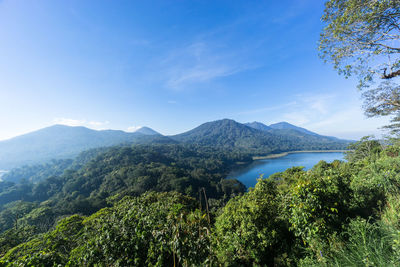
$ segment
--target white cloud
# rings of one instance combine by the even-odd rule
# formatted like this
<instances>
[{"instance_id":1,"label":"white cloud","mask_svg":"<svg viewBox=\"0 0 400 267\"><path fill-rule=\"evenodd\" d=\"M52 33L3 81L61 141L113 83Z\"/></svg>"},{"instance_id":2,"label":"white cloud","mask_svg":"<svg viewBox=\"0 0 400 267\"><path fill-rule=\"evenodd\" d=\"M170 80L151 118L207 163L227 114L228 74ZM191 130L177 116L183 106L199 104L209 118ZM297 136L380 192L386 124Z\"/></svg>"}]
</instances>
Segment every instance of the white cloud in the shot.
<instances>
[{"instance_id":1,"label":"white cloud","mask_svg":"<svg viewBox=\"0 0 400 267\"><path fill-rule=\"evenodd\" d=\"M297 102L295 101L293 101L285 104L273 106L269 106L255 109L247 110L237 113L240 115L254 114L267 112L270 111L279 110L287 108L293 106L295 106Z\"/></svg>"},{"instance_id":2,"label":"white cloud","mask_svg":"<svg viewBox=\"0 0 400 267\"><path fill-rule=\"evenodd\" d=\"M84 126L86 122L85 120L80 120L64 118L55 118L53 121L54 124L60 124L70 126Z\"/></svg>"},{"instance_id":3,"label":"white cloud","mask_svg":"<svg viewBox=\"0 0 400 267\"><path fill-rule=\"evenodd\" d=\"M94 127L98 127L103 126L110 123L108 122L110 121L101 122L95 121L91 121L89 122L88 123L88 124Z\"/></svg>"},{"instance_id":4,"label":"white cloud","mask_svg":"<svg viewBox=\"0 0 400 267\"><path fill-rule=\"evenodd\" d=\"M297 95L295 104L291 105L286 112L282 114L281 118L286 121L301 126L313 121L318 121L326 117L329 113L334 112L331 107L335 107L335 96L331 94L322 94L318 95Z\"/></svg>"},{"instance_id":5,"label":"white cloud","mask_svg":"<svg viewBox=\"0 0 400 267\"><path fill-rule=\"evenodd\" d=\"M144 126L131 126L127 128L127 132L134 132L143 127Z\"/></svg>"},{"instance_id":6,"label":"white cloud","mask_svg":"<svg viewBox=\"0 0 400 267\"><path fill-rule=\"evenodd\" d=\"M101 121L90 121L74 119L66 118L55 118L53 121L54 124L60 124L70 126L82 126L90 128L99 130L106 125L109 124L109 121L99 122Z\"/></svg>"},{"instance_id":7,"label":"white cloud","mask_svg":"<svg viewBox=\"0 0 400 267\"><path fill-rule=\"evenodd\" d=\"M340 95L326 94L320 94L318 95L298 95L294 96L295 101L284 104L241 112L240 115L249 115L254 116L257 112L260 118L263 116L273 119L266 123L274 123L282 121L286 121L295 125L303 127L320 134L334 136L341 138L352 139L358 139L363 136L373 134L380 138L385 133L380 127L389 124L390 118L386 117L378 118L366 118L362 109L362 102L357 95L346 98Z\"/></svg>"},{"instance_id":8,"label":"white cloud","mask_svg":"<svg viewBox=\"0 0 400 267\"><path fill-rule=\"evenodd\" d=\"M312 122L306 125L309 129L317 131L322 134L332 135L344 138L349 138L358 139L363 136L373 134L378 136L376 137L380 137L384 132L379 128L389 123L389 117L373 118L366 118L360 106L361 105L354 105L350 107L339 111L328 116L321 120L314 122Z\"/></svg>"}]
</instances>

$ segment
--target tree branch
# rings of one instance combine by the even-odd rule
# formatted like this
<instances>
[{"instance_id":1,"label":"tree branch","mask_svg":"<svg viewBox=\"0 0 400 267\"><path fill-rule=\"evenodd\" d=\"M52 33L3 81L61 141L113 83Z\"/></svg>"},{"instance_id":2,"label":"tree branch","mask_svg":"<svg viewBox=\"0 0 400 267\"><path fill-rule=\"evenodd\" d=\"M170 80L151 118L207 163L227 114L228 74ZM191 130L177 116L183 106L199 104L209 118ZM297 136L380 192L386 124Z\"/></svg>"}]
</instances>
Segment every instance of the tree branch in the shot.
<instances>
[{"instance_id":1,"label":"tree branch","mask_svg":"<svg viewBox=\"0 0 400 267\"><path fill-rule=\"evenodd\" d=\"M400 76L400 70L394 71L396 72L391 72L387 74L386 73L387 68L385 68L384 71L383 75L380 77L383 79L390 79L395 77Z\"/></svg>"}]
</instances>

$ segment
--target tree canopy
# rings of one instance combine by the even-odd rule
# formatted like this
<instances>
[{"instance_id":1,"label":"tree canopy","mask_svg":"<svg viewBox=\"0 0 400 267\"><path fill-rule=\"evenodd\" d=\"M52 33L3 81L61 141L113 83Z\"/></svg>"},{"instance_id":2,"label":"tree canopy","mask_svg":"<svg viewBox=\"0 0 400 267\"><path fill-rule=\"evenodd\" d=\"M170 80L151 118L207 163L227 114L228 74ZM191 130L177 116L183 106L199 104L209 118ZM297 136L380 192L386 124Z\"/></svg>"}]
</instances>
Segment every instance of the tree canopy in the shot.
<instances>
[{"instance_id":1,"label":"tree canopy","mask_svg":"<svg viewBox=\"0 0 400 267\"><path fill-rule=\"evenodd\" d=\"M365 101L364 106L367 116L385 116L390 115L394 116L392 125L388 127L396 132L400 129L399 124L400 99L398 82L400 77L400 1L386 0L328 0L326 4L326 8L322 20L327 24L321 34L319 46L320 56L327 62L331 62L339 73L347 77L354 75L358 77L359 89L366 89L363 95Z\"/></svg>"},{"instance_id":2,"label":"tree canopy","mask_svg":"<svg viewBox=\"0 0 400 267\"><path fill-rule=\"evenodd\" d=\"M141 194L108 197L110 205L89 215L74 211L57 217L54 225L45 219L57 216L47 200L40 203L19 202L8 203L0 213L0 223L9 224L9 229L0 233L0 266L300 266L400 266L400 214L400 144L395 142L384 146L369 137L355 144L347 162L336 161L329 163L322 161L307 171L300 167L294 167L273 175L266 179L259 179L255 187L230 199L225 206L218 209L208 209L203 200L188 196L185 192L153 192L162 190L150 190ZM179 146L141 147L113 149L101 154L84 166L83 176L90 180L91 172L99 174L107 171L101 162L108 162L110 169L119 172L118 165L140 161L157 164L171 159L170 150L176 167L189 161L187 168L204 165L193 150ZM89 204L98 200L88 197L83 204ZM228 154L219 155L215 153L210 154L214 159ZM66 205L66 200L54 200ZM98 170L91 166L100 165Z\"/></svg>"}]
</instances>

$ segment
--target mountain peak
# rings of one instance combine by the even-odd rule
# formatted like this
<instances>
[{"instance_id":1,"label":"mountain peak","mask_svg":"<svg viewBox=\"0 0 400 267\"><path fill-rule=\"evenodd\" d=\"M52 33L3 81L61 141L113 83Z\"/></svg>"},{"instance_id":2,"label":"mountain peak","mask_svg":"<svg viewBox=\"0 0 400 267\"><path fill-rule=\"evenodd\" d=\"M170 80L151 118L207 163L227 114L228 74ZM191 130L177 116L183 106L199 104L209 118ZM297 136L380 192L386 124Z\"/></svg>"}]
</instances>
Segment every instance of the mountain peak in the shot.
<instances>
[{"instance_id":1,"label":"mountain peak","mask_svg":"<svg viewBox=\"0 0 400 267\"><path fill-rule=\"evenodd\" d=\"M259 130L264 131L270 130L272 128L260 122L254 121L255 122L245 123L246 126Z\"/></svg>"},{"instance_id":2,"label":"mountain peak","mask_svg":"<svg viewBox=\"0 0 400 267\"><path fill-rule=\"evenodd\" d=\"M161 134L154 130L148 127L144 126L145 127L142 127L135 131L135 133L140 133L146 135L161 135Z\"/></svg>"}]
</instances>

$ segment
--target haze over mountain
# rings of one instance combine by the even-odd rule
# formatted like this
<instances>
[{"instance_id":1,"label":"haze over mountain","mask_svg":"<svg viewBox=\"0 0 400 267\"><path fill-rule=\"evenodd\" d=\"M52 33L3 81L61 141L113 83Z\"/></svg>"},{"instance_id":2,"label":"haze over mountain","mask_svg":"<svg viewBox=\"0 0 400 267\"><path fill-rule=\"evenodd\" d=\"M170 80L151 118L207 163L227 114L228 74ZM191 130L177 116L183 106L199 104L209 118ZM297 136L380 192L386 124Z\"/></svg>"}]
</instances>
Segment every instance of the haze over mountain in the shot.
<instances>
[{"instance_id":1,"label":"haze over mountain","mask_svg":"<svg viewBox=\"0 0 400 267\"><path fill-rule=\"evenodd\" d=\"M242 124L230 119L224 119L205 123L187 132L172 136L164 136L148 127L143 127L132 133L116 130L94 130L83 127L74 127L62 125L56 125L0 142L0 169L8 169L26 164L42 163L54 159L73 158L81 152L92 148L105 147L126 144L175 143L192 144L206 146L216 146L231 149L246 149L249 153L258 154L298 150L311 150L344 149L350 141L319 135L302 128L284 122L268 126L259 122Z\"/></svg>"},{"instance_id":2,"label":"haze over mountain","mask_svg":"<svg viewBox=\"0 0 400 267\"><path fill-rule=\"evenodd\" d=\"M161 134L154 130L148 127L144 126L145 127L142 127L135 131L135 133L140 133L146 135L161 135Z\"/></svg>"},{"instance_id":3,"label":"haze over mountain","mask_svg":"<svg viewBox=\"0 0 400 267\"><path fill-rule=\"evenodd\" d=\"M258 130L267 131L271 129L272 128L260 122L255 121L250 123L245 123L245 125Z\"/></svg>"},{"instance_id":4,"label":"haze over mountain","mask_svg":"<svg viewBox=\"0 0 400 267\"><path fill-rule=\"evenodd\" d=\"M25 164L32 164L44 162L52 159L73 158L81 152L88 149L100 147L104 147L122 144L133 143L144 143L172 141L167 137L159 135L147 135L140 132L130 133L118 130L103 130L99 131L80 126L75 126L56 125L0 142L0 169L7 169Z\"/></svg>"},{"instance_id":5,"label":"haze over mountain","mask_svg":"<svg viewBox=\"0 0 400 267\"><path fill-rule=\"evenodd\" d=\"M281 130L286 129L290 129L297 130L297 131L312 135L319 135L315 133L301 127L296 126L286 122L280 122L278 123L277 123L269 125L270 128L275 129Z\"/></svg>"}]
</instances>

